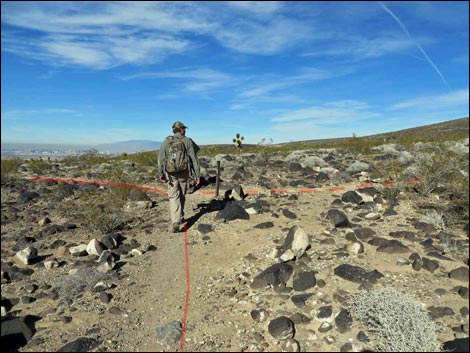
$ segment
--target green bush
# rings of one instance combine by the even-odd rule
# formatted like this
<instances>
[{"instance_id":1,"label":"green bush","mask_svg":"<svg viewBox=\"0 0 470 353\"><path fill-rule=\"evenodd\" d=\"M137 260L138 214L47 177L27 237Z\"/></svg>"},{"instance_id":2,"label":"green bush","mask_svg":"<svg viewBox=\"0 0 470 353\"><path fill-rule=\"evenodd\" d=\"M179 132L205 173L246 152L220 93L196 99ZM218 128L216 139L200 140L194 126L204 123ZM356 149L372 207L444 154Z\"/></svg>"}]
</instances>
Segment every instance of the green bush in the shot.
<instances>
[{"instance_id":1,"label":"green bush","mask_svg":"<svg viewBox=\"0 0 470 353\"><path fill-rule=\"evenodd\" d=\"M127 218L123 208L125 201L116 196L112 190L118 187L114 187L109 190L100 191L96 193L88 193L84 194L77 199L65 199L61 204L60 209L64 218L69 218L79 223L81 227L88 230L93 233L101 234L105 234L124 229L127 223Z\"/></svg>"},{"instance_id":2,"label":"green bush","mask_svg":"<svg viewBox=\"0 0 470 353\"><path fill-rule=\"evenodd\" d=\"M103 163L107 161L109 161L110 158L106 156L100 155L98 151L96 149L92 149L87 151L78 157L78 161L86 162L84 163L88 166L91 166L96 164Z\"/></svg>"},{"instance_id":3,"label":"green bush","mask_svg":"<svg viewBox=\"0 0 470 353\"><path fill-rule=\"evenodd\" d=\"M383 288L370 291L362 291L358 294L353 296L349 309L353 317L363 322L371 333L375 336L374 349L380 352L440 352L440 346L437 340L436 331L436 326L422 306L421 303L409 295L394 288Z\"/></svg>"},{"instance_id":4,"label":"green bush","mask_svg":"<svg viewBox=\"0 0 470 353\"><path fill-rule=\"evenodd\" d=\"M120 184L137 185L141 182L142 173L140 173L136 170L131 170L121 163L121 164L114 163L112 170L108 172L103 174L103 179ZM141 190L124 187L114 186L109 191L113 198L119 202L128 201L132 201L144 199L145 201L145 192Z\"/></svg>"},{"instance_id":5,"label":"green bush","mask_svg":"<svg viewBox=\"0 0 470 353\"><path fill-rule=\"evenodd\" d=\"M45 161L41 159L36 159L38 160L31 159L27 164L29 169L36 175L44 175L51 170L52 166L50 163Z\"/></svg>"},{"instance_id":6,"label":"green bush","mask_svg":"<svg viewBox=\"0 0 470 353\"><path fill-rule=\"evenodd\" d=\"M148 167L146 166L155 167L157 166L158 152L154 151L146 151L148 152L143 152L131 154L126 154L124 153L119 157L114 158L117 160L127 160L138 164L142 167Z\"/></svg>"},{"instance_id":7,"label":"green bush","mask_svg":"<svg viewBox=\"0 0 470 353\"><path fill-rule=\"evenodd\" d=\"M419 178L420 182L414 185L414 189L421 195L425 197L429 196L434 193L438 193L444 199L450 201L450 208L454 216L466 218L468 220L469 209L468 182L468 171L469 166L468 155L454 152L449 147L444 144L435 144L428 147L428 151L417 154L414 164L407 168L404 173L406 178Z\"/></svg>"},{"instance_id":8,"label":"green bush","mask_svg":"<svg viewBox=\"0 0 470 353\"><path fill-rule=\"evenodd\" d=\"M18 178L18 174L19 168L23 163L24 162L20 159L16 158L12 159L2 159L1 162L1 181L2 183Z\"/></svg>"}]
</instances>

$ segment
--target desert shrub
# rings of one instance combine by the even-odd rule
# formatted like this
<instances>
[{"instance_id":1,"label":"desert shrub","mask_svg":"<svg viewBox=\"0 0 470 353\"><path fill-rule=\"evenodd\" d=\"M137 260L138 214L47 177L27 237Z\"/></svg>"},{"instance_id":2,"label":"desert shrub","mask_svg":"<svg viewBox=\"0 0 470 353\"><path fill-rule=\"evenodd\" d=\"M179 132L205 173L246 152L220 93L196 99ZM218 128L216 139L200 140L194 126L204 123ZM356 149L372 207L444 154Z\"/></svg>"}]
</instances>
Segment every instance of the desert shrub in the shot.
<instances>
[{"instance_id":1,"label":"desert shrub","mask_svg":"<svg viewBox=\"0 0 470 353\"><path fill-rule=\"evenodd\" d=\"M124 159L138 164L139 166L144 167L150 166L151 167L156 167L157 165L158 157L158 153L155 151L146 151L148 152L143 152L131 154L124 154L124 153L119 157L116 158L116 160L122 160Z\"/></svg>"},{"instance_id":2,"label":"desert shrub","mask_svg":"<svg viewBox=\"0 0 470 353\"><path fill-rule=\"evenodd\" d=\"M85 300L82 293L86 290L91 290L98 282L112 279L113 274L100 272L93 268L83 268L72 274L63 275L56 278L54 285L54 291L57 293L59 306L63 306L67 307L75 305L81 305L84 309L90 305ZM82 306L82 301L85 301Z\"/></svg>"},{"instance_id":3,"label":"desert shrub","mask_svg":"<svg viewBox=\"0 0 470 353\"><path fill-rule=\"evenodd\" d=\"M5 182L7 182L15 179L18 178L19 167L22 165L23 161L17 158L13 158L15 159L2 159L1 162L1 180L2 184Z\"/></svg>"},{"instance_id":4,"label":"desert shrub","mask_svg":"<svg viewBox=\"0 0 470 353\"><path fill-rule=\"evenodd\" d=\"M105 234L124 229L127 222L126 214L122 209L125 203L125 201L118 198L109 190L97 194L88 195L76 200L67 200L63 205L62 210L65 217L72 217L78 221L81 227L94 233Z\"/></svg>"},{"instance_id":5,"label":"desert shrub","mask_svg":"<svg viewBox=\"0 0 470 353\"><path fill-rule=\"evenodd\" d=\"M138 185L142 176L137 170L132 170L127 166L121 163L115 165L102 175L105 180L115 182L121 184ZM114 186L110 190L112 197L119 201L135 200L139 193L144 193L143 191L124 187Z\"/></svg>"},{"instance_id":6,"label":"desert shrub","mask_svg":"<svg viewBox=\"0 0 470 353\"><path fill-rule=\"evenodd\" d=\"M358 137L353 133L353 137L346 140L346 142L340 144L339 148L343 148L351 153L356 154L369 154L372 152L372 148L378 145L379 143L364 137Z\"/></svg>"},{"instance_id":7,"label":"desert shrub","mask_svg":"<svg viewBox=\"0 0 470 353\"><path fill-rule=\"evenodd\" d=\"M377 160L371 173L371 178L380 178L384 180L398 180L402 179L403 168L399 160L395 158L389 159Z\"/></svg>"},{"instance_id":8,"label":"desert shrub","mask_svg":"<svg viewBox=\"0 0 470 353\"><path fill-rule=\"evenodd\" d=\"M448 191L451 204L447 211L447 222L450 224L468 221L469 217L469 188L468 177L462 176L453 181L449 181L447 184Z\"/></svg>"},{"instance_id":9,"label":"desert shrub","mask_svg":"<svg viewBox=\"0 0 470 353\"><path fill-rule=\"evenodd\" d=\"M414 157L410 152L406 151L401 151L400 153L399 151L398 162L402 165L406 165L413 161L414 159Z\"/></svg>"},{"instance_id":10,"label":"desert shrub","mask_svg":"<svg viewBox=\"0 0 470 353\"><path fill-rule=\"evenodd\" d=\"M390 205L394 205L398 204L398 196L401 192L400 187L395 184L395 185L388 186L383 189L383 197L387 202Z\"/></svg>"},{"instance_id":11,"label":"desert shrub","mask_svg":"<svg viewBox=\"0 0 470 353\"><path fill-rule=\"evenodd\" d=\"M218 147L214 146L210 146L202 149L199 153L200 156L206 156L213 157L219 154L220 154L220 150Z\"/></svg>"},{"instance_id":12,"label":"desert shrub","mask_svg":"<svg viewBox=\"0 0 470 353\"><path fill-rule=\"evenodd\" d=\"M443 229L444 227L445 222L444 221L445 217L444 213L432 209L430 210L426 210L426 213L420 217L418 221L433 225L434 226L439 229Z\"/></svg>"},{"instance_id":13,"label":"desert shrub","mask_svg":"<svg viewBox=\"0 0 470 353\"><path fill-rule=\"evenodd\" d=\"M319 153L326 154L336 154L337 152L335 148L321 148L317 149L318 154Z\"/></svg>"},{"instance_id":14,"label":"desert shrub","mask_svg":"<svg viewBox=\"0 0 470 353\"><path fill-rule=\"evenodd\" d=\"M460 141L448 141L444 142L444 145L451 151L457 154L463 155L467 155L468 157L469 151L469 140L468 138Z\"/></svg>"},{"instance_id":15,"label":"desert shrub","mask_svg":"<svg viewBox=\"0 0 470 353\"><path fill-rule=\"evenodd\" d=\"M413 144L413 150L417 152L432 152L434 149L434 147L432 143L428 142L425 142L419 141Z\"/></svg>"},{"instance_id":16,"label":"desert shrub","mask_svg":"<svg viewBox=\"0 0 470 353\"><path fill-rule=\"evenodd\" d=\"M383 288L370 291L362 291L358 294L353 296L350 306L350 310L353 317L363 322L375 337L374 347L376 351L385 352L440 352L440 346L437 340L436 331L436 326L422 306L421 303L409 295L394 288Z\"/></svg>"},{"instance_id":17,"label":"desert shrub","mask_svg":"<svg viewBox=\"0 0 470 353\"><path fill-rule=\"evenodd\" d=\"M357 161L356 161L353 163L346 169L348 172L355 173L362 171L368 171L370 170L370 166L368 163Z\"/></svg>"},{"instance_id":18,"label":"desert shrub","mask_svg":"<svg viewBox=\"0 0 470 353\"><path fill-rule=\"evenodd\" d=\"M459 181L463 175L460 171L461 166L464 161L461 155L456 154L441 145L433 145L431 152L417 154L415 161L412 165L405 169L404 173L406 178L417 178L421 181L417 186L418 191L424 196L428 196L438 188L445 188L445 185L451 183ZM429 152L430 146L427 146Z\"/></svg>"},{"instance_id":19,"label":"desert shrub","mask_svg":"<svg viewBox=\"0 0 470 353\"><path fill-rule=\"evenodd\" d=\"M378 151L382 153L386 153L395 155L396 154L398 153L397 146L394 144L385 144L377 146L370 148L374 151Z\"/></svg>"},{"instance_id":20,"label":"desert shrub","mask_svg":"<svg viewBox=\"0 0 470 353\"><path fill-rule=\"evenodd\" d=\"M320 167L324 167L328 166L328 163L323 160L322 158L315 156L308 156L303 159L302 164L306 167L311 167L311 168L319 166Z\"/></svg>"},{"instance_id":21,"label":"desert shrub","mask_svg":"<svg viewBox=\"0 0 470 353\"><path fill-rule=\"evenodd\" d=\"M320 169L320 172L322 172L326 174L331 177L337 173L338 173L338 169L331 167L324 167Z\"/></svg>"},{"instance_id":22,"label":"desert shrub","mask_svg":"<svg viewBox=\"0 0 470 353\"><path fill-rule=\"evenodd\" d=\"M78 161L84 162L87 166L91 166L96 164L103 163L110 160L110 158L106 156L102 155L96 150L92 149L87 151L78 157Z\"/></svg>"},{"instance_id":23,"label":"desert shrub","mask_svg":"<svg viewBox=\"0 0 470 353\"><path fill-rule=\"evenodd\" d=\"M41 159L31 159L27 164L28 168L36 175L43 175L52 169L52 165L48 162Z\"/></svg>"},{"instance_id":24,"label":"desert shrub","mask_svg":"<svg viewBox=\"0 0 470 353\"><path fill-rule=\"evenodd\" d=\"M402 177L405 180L409 178L416 178L421 181L413 185L413 190L418 193L421 197L427 197L436 192L442 201L448 201L447 209L445 215L446 223L458 223L469 219L469 193L468 174L469 166L468 153L461 153L462 150L450 148L453 144L440 143L438 144L421 144L419 148L420 152L415 155L414 162L404 169Z\"/></svg>"}]
</instances>

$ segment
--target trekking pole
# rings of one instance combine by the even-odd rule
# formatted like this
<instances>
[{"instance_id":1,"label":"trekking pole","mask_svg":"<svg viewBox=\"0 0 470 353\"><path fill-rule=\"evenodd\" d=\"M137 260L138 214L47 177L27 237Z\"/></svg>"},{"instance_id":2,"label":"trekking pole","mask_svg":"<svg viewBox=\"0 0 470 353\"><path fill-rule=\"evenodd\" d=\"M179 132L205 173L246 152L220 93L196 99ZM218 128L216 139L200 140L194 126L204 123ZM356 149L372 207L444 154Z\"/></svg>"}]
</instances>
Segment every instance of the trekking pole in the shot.
<instances>
[{"instance_id":1,"label":"trekking pole","mask_svg":"<svg viewBox=\"0 0 470 353\"><path fill-rule=\"evenodd\" d=\"M219 195L220 176L220 161L217 161L217 166L216 183L216 188L215 197L218 197Z\"/></svg>"}]
</instances>

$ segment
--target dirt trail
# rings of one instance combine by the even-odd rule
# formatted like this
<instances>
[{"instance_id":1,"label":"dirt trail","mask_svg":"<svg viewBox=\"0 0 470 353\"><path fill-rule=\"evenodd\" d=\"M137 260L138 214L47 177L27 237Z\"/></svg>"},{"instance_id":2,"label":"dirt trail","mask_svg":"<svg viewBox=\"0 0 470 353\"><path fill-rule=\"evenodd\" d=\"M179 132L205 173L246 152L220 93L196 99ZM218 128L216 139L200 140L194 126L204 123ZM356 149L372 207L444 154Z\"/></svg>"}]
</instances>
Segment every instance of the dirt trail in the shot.
<instances>
[{"instance_id":1,"label":"dirt trail","mask_svg":"<svg viewBox=\"0 0 470 353\"><path fill-rule=\"evenodd\" d=\"M276 219L269 213L251 215L249 221L238 220L222 223L213 220L217 212L203 214L192 227L187 230L189 257L190 291L184 349L190 351L218 350L223 351L241 351L238 332L247 333L253 328L253 322L249 314L253 308L251 302L236 302L221 288L238 286L237 275L242 273L245 268L243 258L251 253L262 265L256 264L259 270L274 263L266 256L276 245L273 239L283 242L289 228L294 225L300 225L309 231L309 234L321 232L324 228L319 215L337 194L325 191L316 193L299 194L299 202L303 206L295 211L299 215L299 219L288 219L282 215ZM144 254L141 258L131 258L135 266L125 266L126 270L129 274L128 280L136 285L125 286L125 290L116 292L115 302L125 302L129 317L122 321L124 331L120 336L118 327L110 333L116 340L112 347L122 351L156 351L180 349L179 345L171 347L161 346L156 339L156 327L175 321L183 321L186 292L186 273L184 243L184 233L172 234L162 225L150 235L142 234L146 241L155 243L157 251ZM208 203L213 197L198 192L187 197L186 213L190 218L199 211L194 209L198 203ZM286 196L269 198L273 205L273 211L277 211L277 207L283 208L290 204ZM253 229L253 225L272 220L276 227L265 230ZM211 224L214 230L205 236L196 229L200 223ZM159 203L159 211L166 212L167 200ZM246 199L252 201L258 196L250 196ZM355 188L352 184L345 187L350 189ZM237 304L237 310L231 309ZM241 317L239 311L245 313Z\"/></svg>"}]
</instances>

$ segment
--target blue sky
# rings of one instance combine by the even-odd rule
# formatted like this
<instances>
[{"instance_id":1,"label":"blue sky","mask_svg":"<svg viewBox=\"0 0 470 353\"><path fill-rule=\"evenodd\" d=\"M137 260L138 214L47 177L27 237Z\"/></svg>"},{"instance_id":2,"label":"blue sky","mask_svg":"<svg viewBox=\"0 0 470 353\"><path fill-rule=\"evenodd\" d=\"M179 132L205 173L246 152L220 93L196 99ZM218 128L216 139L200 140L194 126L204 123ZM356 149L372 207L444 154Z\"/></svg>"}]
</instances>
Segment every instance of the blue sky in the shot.
<instances>
[{"instance_id":1,"label":"blue sky","mask_svg":"<svg viewBox=\"0 0 470 353\"><path fill-rule=\"evenodd\" d=\"M230 143L237 132L245 137L245 143L259 143L264 139L275 143L322 138L361 136L398 130L469 116L469 2L195 2L17 2L1 1L1 142L14 142L96 144L138 139L160 141L170 134L172 122L181 119L189 128L187 134L200 144Z\"/></svg>"}]
</instances>

